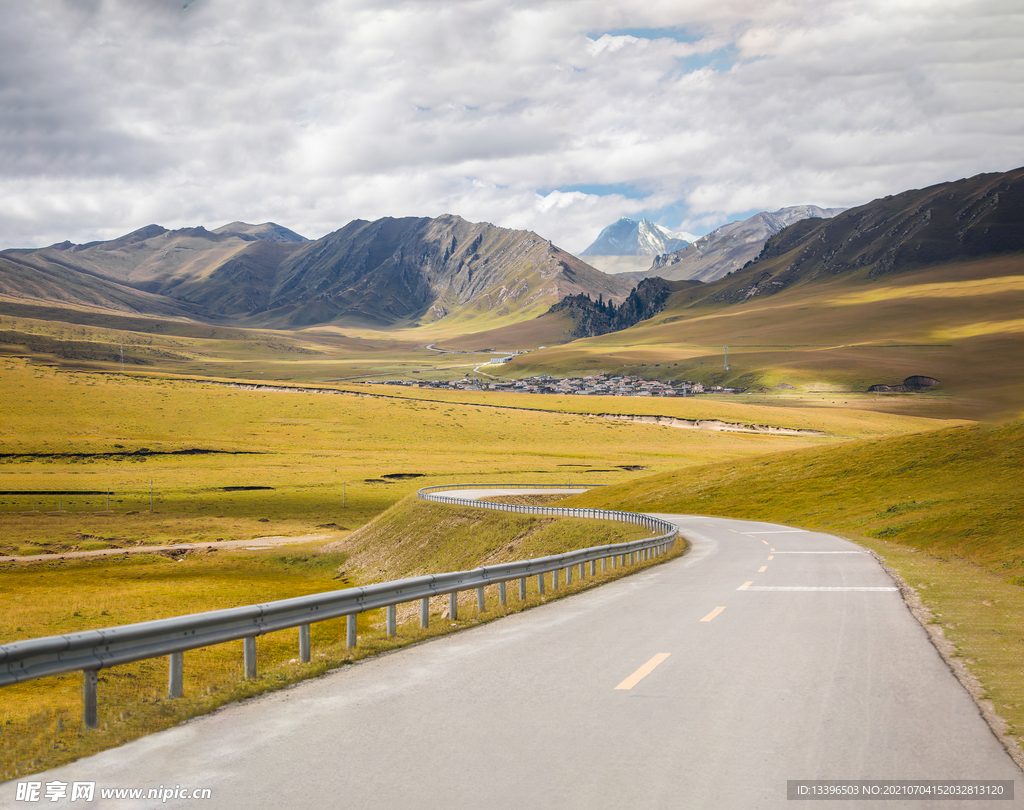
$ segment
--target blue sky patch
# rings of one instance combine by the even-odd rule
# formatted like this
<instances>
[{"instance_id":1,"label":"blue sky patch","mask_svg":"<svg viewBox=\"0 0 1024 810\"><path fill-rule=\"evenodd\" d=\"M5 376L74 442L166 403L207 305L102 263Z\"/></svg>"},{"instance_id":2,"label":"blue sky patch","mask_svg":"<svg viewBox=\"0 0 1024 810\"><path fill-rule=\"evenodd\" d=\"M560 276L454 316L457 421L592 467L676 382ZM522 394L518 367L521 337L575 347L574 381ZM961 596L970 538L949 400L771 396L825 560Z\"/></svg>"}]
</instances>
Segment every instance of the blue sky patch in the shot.
<instances>
[{"instance_id":1,"label":"blue sky patch","mask_svg":"<svg viewBox=\"0 0 1024 810\"><path fill-rule=\"evenodd\" d=\"M707 53L695 54L691 56L677 59L676 61L681 74L691 73L705 67L710 67L714 70L720 72L728 70L739 61L738 55L735 46L729 46Z\"/></svg>"},{"instance_id":2,"label":"blue sky patch","mask_svg":"<svg viewBox=\"0 0 1024 810\"><path fill-rule=\"evenodd\" d=\"M565 193L578 192L590 195L602 196L611 195L620 195L629 199L640 199L647 196L648 192L643 191L631 184L577 184L564 186L537 189L537 193L544 196L555 190Z\"/></svg>"},{"instance_id":3,"label":"blue sky patch","mask_svg":"<svg viewBox=\"0 0 1024 810\"><path fill-rule=\"evenodd\" d=\"M590 38L595 40L606 34L612 36L631 36L641 39L672 39L679 42L693 43L702 39L702 35L692 33L684 28L672 27L668 28L625 28L587 34Z\"/></svg>"}]
</instances>

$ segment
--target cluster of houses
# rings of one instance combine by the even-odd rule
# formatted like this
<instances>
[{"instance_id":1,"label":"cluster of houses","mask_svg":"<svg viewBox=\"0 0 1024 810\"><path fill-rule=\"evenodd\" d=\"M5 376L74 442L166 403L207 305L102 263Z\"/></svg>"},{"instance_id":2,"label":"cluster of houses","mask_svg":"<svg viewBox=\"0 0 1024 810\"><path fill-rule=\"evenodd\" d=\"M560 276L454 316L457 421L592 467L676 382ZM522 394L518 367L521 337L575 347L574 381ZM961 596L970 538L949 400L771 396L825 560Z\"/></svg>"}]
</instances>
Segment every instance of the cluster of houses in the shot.
<instances>
[{"instance_id":1,"label":"cluster of houses","mask_svg":"<svg viewBox=\"0 0 1024 810\"><path fill-rule=\"evenodd\" d=\"M412 386L425 388L565 395L642 396L681 397L704 393L739 393L738 389L729 389L718 386L704 386L700 383L682 382L675 385L659 381L645 380L637 376L613 376L601 374L578 378L557 378L546 375L532 377L521 380L505 380L493 379L485 381L468 377L458 381L414 380L388 381L382 384Z\"/></svg>"}]
</instances>

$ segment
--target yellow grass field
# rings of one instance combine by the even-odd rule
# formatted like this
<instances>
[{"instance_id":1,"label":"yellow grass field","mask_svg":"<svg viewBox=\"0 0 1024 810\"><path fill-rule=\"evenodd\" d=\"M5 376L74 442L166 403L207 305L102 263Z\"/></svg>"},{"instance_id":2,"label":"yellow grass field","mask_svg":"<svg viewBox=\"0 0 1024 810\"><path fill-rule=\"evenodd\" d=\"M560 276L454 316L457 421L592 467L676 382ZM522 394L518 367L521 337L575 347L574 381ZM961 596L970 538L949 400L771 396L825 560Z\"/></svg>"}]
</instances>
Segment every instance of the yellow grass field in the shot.
<instances>
[{"instance_id":1,"label":"yellow grass field","mask_svg":"<svg viewBox=\"0 0 1024 810\"><path fill-rule=\"evenodd\" d=\"M5 392L0 453L0 553L21 554L154 543L199 542L352 530L418 487L443 482L507 480L604 484L717 459L735 459L838 441L850 435L875 435L920 430L941 424L929 420L805 410L784 412L665 401L669 411L824 430L825 436L779 436L690 430L593 418L558 409L567 405L553 397L494 398L490 408L474 397L423 399L246 391L189 382L115 374L64 372L12 358L0 360L0 378ZM602 398L605 409L650 407L638 400ZM553 410L519 410L522 405Z\"/></svg>"}]
</instances>

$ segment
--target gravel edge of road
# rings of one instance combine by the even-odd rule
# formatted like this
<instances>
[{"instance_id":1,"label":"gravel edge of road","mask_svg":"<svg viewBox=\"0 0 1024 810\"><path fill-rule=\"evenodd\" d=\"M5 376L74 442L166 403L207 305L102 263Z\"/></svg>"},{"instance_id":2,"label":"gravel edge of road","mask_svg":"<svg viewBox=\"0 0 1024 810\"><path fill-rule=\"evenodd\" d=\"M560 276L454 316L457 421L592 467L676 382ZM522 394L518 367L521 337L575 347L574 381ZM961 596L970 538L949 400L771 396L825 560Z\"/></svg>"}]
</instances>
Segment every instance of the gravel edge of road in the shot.
<instances>
[{"instance_id":1,"label":"gravel edge of road","mask_svg":"<svg viewBox=\"0 0 1024 810\"><path fill-rule=\"evenodd\" d=\"M922 601L917 591L875 551L866 549L890 576L896 584L907 607L923 628L932 644L956 678L972 697L980 713L994 735L1017 766L1024 772L1024 753L1017 739L1008 733L1008 724L996 711L993 703L984 697L984 689L981 683L957 654L953 643L945 637L942 627L934 619L932 612Z\"/></svg>"}]
</instances>

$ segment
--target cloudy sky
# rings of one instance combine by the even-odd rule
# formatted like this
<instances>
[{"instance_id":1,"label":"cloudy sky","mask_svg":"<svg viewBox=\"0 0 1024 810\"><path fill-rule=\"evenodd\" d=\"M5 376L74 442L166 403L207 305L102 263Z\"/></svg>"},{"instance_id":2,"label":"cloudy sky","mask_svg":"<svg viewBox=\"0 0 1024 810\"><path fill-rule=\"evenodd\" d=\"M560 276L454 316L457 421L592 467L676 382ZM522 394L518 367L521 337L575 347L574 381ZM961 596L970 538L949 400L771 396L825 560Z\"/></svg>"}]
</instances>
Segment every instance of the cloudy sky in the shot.
<instances>
[{"instance_id":1,"label":"cloudy sky","mask_svg":"<svg viewBox=\"0 0 1024 810\"><path fill-rule=\"evenodd\" d=\"M1009 0L517 0L0 0L0 248L111 238L153 222L169 227L274 221L315 239L357 218L451 214L535 231L571 251L580 251L616 218L646 216L668 227L700 234L725 222L789 205L853 206L890 193L1024 165L1024 6Z\"/></svg>"}]
</instances>

